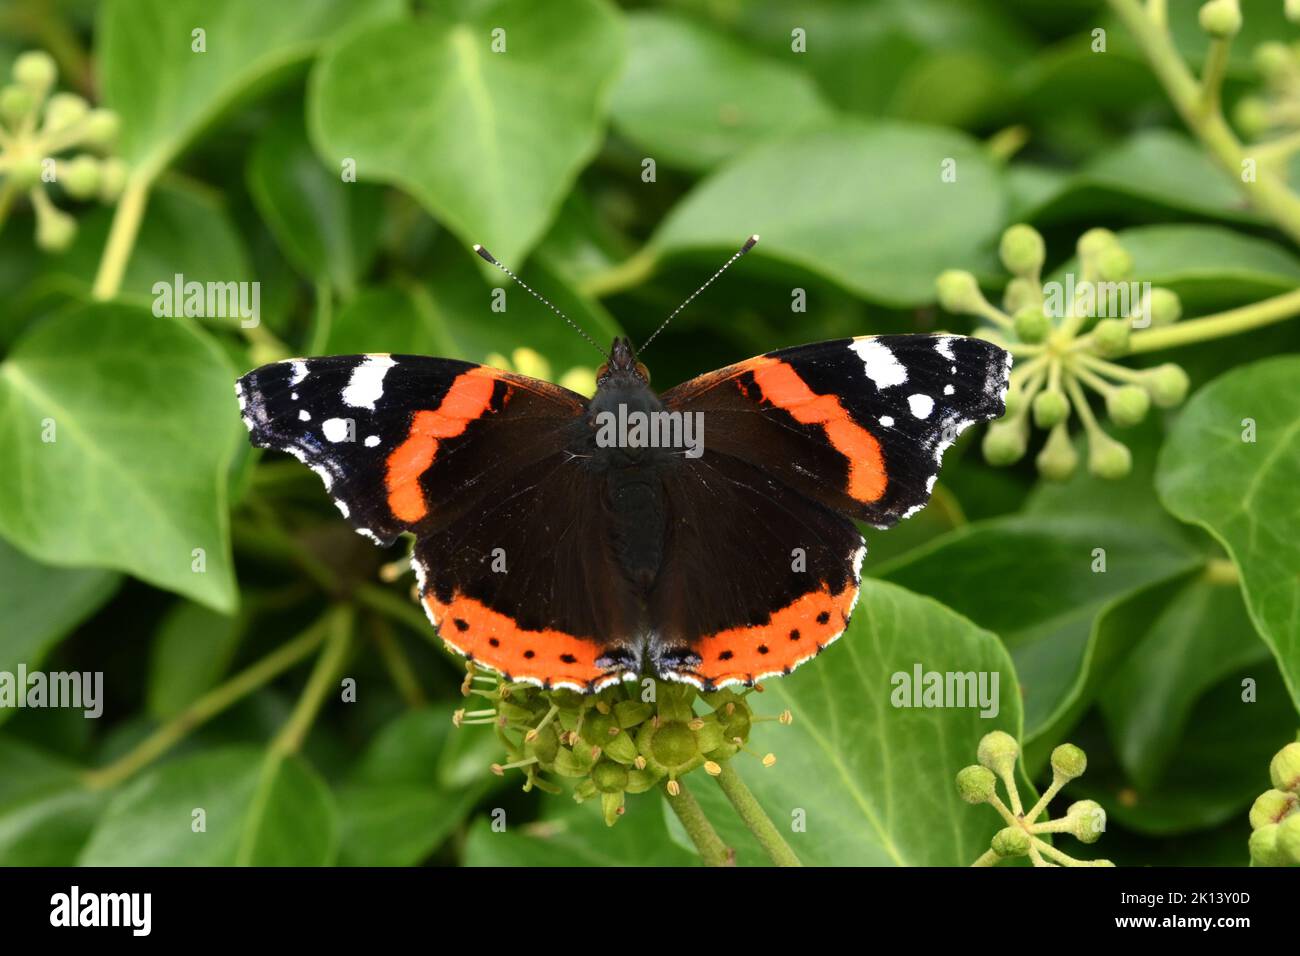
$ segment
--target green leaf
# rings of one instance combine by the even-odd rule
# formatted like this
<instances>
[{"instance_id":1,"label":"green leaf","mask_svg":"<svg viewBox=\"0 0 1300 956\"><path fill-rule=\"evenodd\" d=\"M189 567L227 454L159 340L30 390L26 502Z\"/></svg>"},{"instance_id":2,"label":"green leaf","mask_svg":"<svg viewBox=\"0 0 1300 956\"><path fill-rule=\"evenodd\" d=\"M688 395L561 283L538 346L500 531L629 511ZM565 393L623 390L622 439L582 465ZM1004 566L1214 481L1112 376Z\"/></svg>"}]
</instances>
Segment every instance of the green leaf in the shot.
<instances>
[{"instance_id":1,"label":"green leaf","mask_svg":"<svg viewBox=\"0 0 1300 956\"><path fill-rule=\"evenodd\" d=\"M97 569L71 569L51 567L32 560L0 538L0 621L5 622L0 634L0 671L14 673L21 662L30 670L37 668L48 652L64 637L101 607L116 591L120 583L120 575ZM0 723L11 715L11 711L0 709Z\"/></svg>"},{"instance_id":2,"label":"green leaf","mask_svg":"<svg viewBox=\"0 0 1300 956\"><path fill-rule=\"evenodd\" d=\"M1300 586L1300 539L1294 533L1295 517L1300 508L1300 376L1300 356L1285 355L1233 369L1196 393L1177 421L1159 459L1156 489L1168 509L1182 520L1201 525L1220 541L1240 570L1246 605L1257 631L1273 651L1293 701L1300 708ZM1247 426L1255 428L1254 441L1244 441Z\"/></svg>"},{"instance_id":3,"label":"green leaf","mask_svg":"<svg viewBox=\"0 0 1300 956\"><path fill-rule=\"evenodd\" d=\"M1239 589L1200 572L1191 577L1157 585L1131 597L1123 614L1114 615L1122 638L1132 649L1102 693L1099 701L1116 754L1128 777L1140 788L1151 789L1169 765L1198 698L1231 673L1268 659L1267 647L1258 639L1246 613ZM1133 627L1135 617L1146 621Z\"/></svg>"},{"instance_id":4,"label":"green leaf","mask_svg":"<svg viewBox=\"0 0 1300 956\"><path fill-rule=\"evenodd\" d=\"M656 791L628 797L626 812L612 828L605 825L597 799L576 805L571 797L544 795L539 798L546 812L540 821L516 824L506 814L503 831L494 830L491 817L478 817L470 828L463 859L465 866L530 866L553 867L626 866L697 866L698 856L678 846L671 838L657 804L663 799Z\"/></svg>"},{"instance_id":5,"label":"green leaf","mask_svg":"<svg viewBox=\"0 0 1300 956\"><path fill-rule=\"evenodd\" d=\"M341 296L350 298L360 277L366 272L378 249L383 190L364 183L343 181L340 171L326 169L313 151L300 117L295 113L272 124L254 146L246 168L249 193L286 256L305 278L326 278Z\"/></svg>"},{"instance_id":6,"label":"green leaf","mask_svg":"<svg viewBox=\"0 0 1300 956\"><path fill-rule=\"evenodd\" d=\"M6 769L0 777L0 866L72 866L105 802L104 796L87 790L81 785L77 768L19 741L0 738L0 765Z\"/></svg>"},{"instance_id":7,"label":"green leaf","mask_svg":"<svg viewBox=\"0 0 1300 956\"><path fill-rule=\"evenodd\" d=\"M108 0L101 8L97 32L99 86L107 106L117 111L122 121L118 154L150 180L190 142L233 103L254 88L262 88L286 68L311 56L323 39L362 23L392 19L403 9L399 0L280 0L271 4L257 0L240 0L214 5L204 0ZM203 52L198 52L196 30L202 30Z\"/></svg>"},{"instance_id":8,"label":"green leaf","mask_svg":"<svg viewBox=\"0 0 1300 956\"><path fill-rule=\"evenodd\" d=\"M1147 584L1183 573L1199 562L1199 556L1179 538L1152 527L1100 517L1031 515L995 519L961 528L874 571L882 577L931 596L1001 636L1014 659L1024 698L1026 738L1031 741L1077 707L1085 694L1097 644L1094 619L1113 600ZM1098 557L1095 549L1105 549L1105 572L1094 572Z\"/></svg>"},{"instance_id":9,"label":"green leaf","mask_svg":"<svg viewBox=\"0 0 1300 956\"><path fill-rule=\"evenodd\" d=\"M463 822L475 804L492 785L487 762L479 763L474 779L449 786L443 779L451 735L471 733L477 729L453 728L451 705L409 712L395 719L380 732L337 794L342 830L340 862L350 865L384 866L409 866L422 862Z\"/></svg>"},{"instance_id":10,"label":"green leaf","mask_svg":"<svg viewBox=\"0 0 1300 956\"><path fill-rule=\"evenodd\" d=\"M947 268L978 267L1002 225L1005 200L1002 182L980 146L959 132L897 123L865 124L845 121L767 143L718 171L680 202L653 238L647 254L658 257L694 250L735 250L750 232L763 237L754 253L800 267L864 297L894 306L913 306L933 301L934 277ZM956 182L941 182L942 162L955 159Z\"/></svg>"},{"instance_id":11,"label":"green leaf","mask_svg":"<svg viewBox=\"0 0 1300 956\"><path fill-rule=\"evenodd\" d=\"M154 639L148 676L147 703L149 713L162 721L180 712L205 692L215 686L225 673L236 651L244 623L239 617L219 614L207 608L186 602L175 605L164 618Z\"/></svg>"},{"instance_id":12,"label":"green leaf","mask_svg":"<svg viewBox=\"0 0 1300 956\"><path fill-rule=\"evenodd\" d=\"M427 18L360 31L327 52L313 74L307 103L312 138L333 167L346 158L355 159L359 178L394 183L412 194L466 244L483 243L502 261L516 269L550 223L578 173L599 147L604 112L622 57L623 39L619 18L602 0L492 0L486 3L457 2ZM496 40L505 44L505 52L493 52Z\"/></svg>"},{"instance_id":13,"label":"green leaf","mask_svg":"<svg viewBox=\"0 0 1300 956\"><path fill-rule=\"evenodd\" d=\"M983 734L999 728L1019 738L1021 730L1020 695L1013 663L996 637L936 602L887 583L863 579L859 608L846 634L814 662L766 686L766 693L749 701L761 713L793 712L793 725L761 724L750 739L753 750L774 752L779 760L770 769L738 756L737 767L797 856L808 865L967 865L984 851L1001 821L989 807L972 807L959 800L954 782L957 771L974 762L978 743ZM979 706L932 708L894 706L898 675L910 677L918 664L926 671L997 675L997 715L981 718ZM693 790L715 785L703 777L691 777ZM807 829L791 831L800 810Z\"/></svg>"},{"instance_id":14,"label":"green leaf","mask_svg":"<svg viewBox=\"0 0 1300 956\"><path fill-rule=\"evenodd\" d=\"M88 866L317 866L332 863L338 847L338 818L330 792L311 767L297 755L278 759L256 748L236 747L205 752L170 762L141 776L117 792L94 830L79 862ZM202 809L206 830L196 831L195 812Z\"/></svg>"},{"instance_id":15,"label":"green leaf","mask_svg":"<svg viewBox=\"0 0 1300 956\"><path fill-rule=\"evenodd\" d=\"M226 474L241 429L232 390L234 371L211 341L185 324L120 304L82 305L39 324L18 341L0 368L0 482L0 533L37 560L60 566L90 565L119 569L222 611L232 610L236 603L226 507ZM204 570L196 571L200 547Z\"/></svg>"},{"instance_id":16,"label":"green leaf","mask_svg":"<svg viewBox=\"0 0 1300 956\"><path fill-rule=\"evenodd\" d=\"M630 55L612 102L612 118L619 131L646 150L656 161L698 171L710 169L748 147L777 134L830 117L831 111L810 79L790 67L761 56L727 36L679 15L645 11L628 16Z\"/></svg>"}]
</instances>

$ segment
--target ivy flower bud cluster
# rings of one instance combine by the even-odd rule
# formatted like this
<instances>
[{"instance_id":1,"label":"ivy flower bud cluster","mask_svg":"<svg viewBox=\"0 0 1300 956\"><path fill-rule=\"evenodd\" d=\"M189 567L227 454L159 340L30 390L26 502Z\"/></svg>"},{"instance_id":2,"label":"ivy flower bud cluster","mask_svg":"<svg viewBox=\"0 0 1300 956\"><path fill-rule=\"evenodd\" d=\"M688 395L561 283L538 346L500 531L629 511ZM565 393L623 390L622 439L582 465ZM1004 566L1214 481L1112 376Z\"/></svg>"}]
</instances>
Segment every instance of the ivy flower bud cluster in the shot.
<instances>
[{"instance_id":1,"label":"ivy flower bud cluster","mask_svg":"<svg viewBox=\"0 0 1300 956\"><path fill-rule=\"evenodd\" d=\"M1252 57L1253 64L1261 80L1262 88L1259 93L1242 97L1237 103L1233 115L1236 124L1244 135L1251 138L1292 131L1300 127L1300 47L1275 40L1260 44L1254 49Z\"/></svg>"},{"instance_id":2,"label":"ivy flower bud cluster","mask_svg":"<svg viewBox=\"0 0 1300 956\"><path fill-rule=\"evenodd\" d=\"M606 825L613 826L625 812L626 796L662 787L669 796L679 795L683 776L697 769L718 777L722 764L746 750L752 725L770 719L788 725L792 719L788 711L776 718L755 716L746 699L761 687L701 693L689 685L653 681L613 686L591 696L567 690L544 690L528 684L502 682L497 675L476 670L471 663L462 691L485 700L487 707L457 710L453 721L458 725L491 725L508 756L491 768L498 776L515 769L524 775L523 789L560 793L559 779L571 780L575 800L599 799ZM765 766L773 766L776 758L770 754L760 758Z\"/></svg>"},{"instance_id":3,"label":"ivy flower bud cluster","mask_svg":"<svg viewBox=\"0 0 1300 956\"><path fill-rule=\"evenodd\" d=\"M1133 259L1110 230L1091 229L1078 239L1078 275L1045 285L1041 277L1046 251L1042 236L1030 226L1020 223L1007 229L1000 240L1000 258L1012 277L1005 289L1001 308L987 301L973 273L951 269L937 277L937 301L948 312L975 316L987 324L974 333L1010 350L1015 358L1004 418L988 427L983 442L984 458L993 465L1011 465L1028 452L1031 426L1046 430L1049 436L1035 459L1039 472L1051 480L1066 480L1076 469L1080 460L1068 430L1071 414L1077 415L1087 438L1089 471L1101 478L1118 479L1131 471L1130 450L1101 427L1085 392L1096 392L1112 425L1126 429L1144 420L1152 405L1168 408L1184 400L1190 381L1180 366L1170 363L1147 369L1132 369L1111 361L1132 351L1142 332L1131 330L1172 324L1181 317L1181 300L1169 289L1132 284ZM1091 318L1127 301L1126 315Z\"/></svg>"},{"instance_id":4,"label":"ivy flower bud cluster","mask_svg":"<svg viewBox=\"0 0 1300 956\"><path fill-rule=\"evenodd\" d=\"M1056 848L1043 837L1049 834L1069 833L1085 844L1096 843L1105 828L1106 813L1099 804L1090 800L1077 801L1069 806L1063 818L1038 820L1050 802L1065 785L1083 774L1087 764L1085 752L1073 744L1061 744L1051 754L1053 781L1035 805L1025 812L1015 779L1015 770L1020 751L1019 743L1006 732L994 731L982 737L977 750L978 763L965 768L956 775L957 794L968 804L990 804L1000 814L1007 825L995 834L988 849L972 866L992 866L1003 860L1027 856L1034 866L1112 866L1108 860L1080 861ZM1007 793L1007 803L998 796L997 785L1000 780Z\"/></svg>"},{"instance_id":5,"label":"ivy flower bud cluster","mask_svg":"<svg viewBox=\"0 0 1300 956\"><path fill-rule=\"evenodd\" d=\"M1269 769L1272 788L1262 794L1252 806L1249 817L1252 833L1248 843L1252 864L1258 866L1300 866L1300 741L1285 745L1272 759Z\"/></svg>"},{"instance_id":6,"label":"ivy flower bud cluster","mask_svg":"<svg viewBox=\"0 0 1300 956\"><path fill-rule=\"evenodd\" d=\"M107 155L117 135L120 120L111 110L91 108L80 95L54 91L58 74L53 59L44 51L28 51L17 57L12 68L12 83L0 88L0 221L16 196L27 195L36 215L35 242L44 251L56 252L65 249L77 233L74 217L55 205L46 186L57 183L66 199L114 202L124 187L127 172L121 160Z\"/></svg>"}]
</instances>

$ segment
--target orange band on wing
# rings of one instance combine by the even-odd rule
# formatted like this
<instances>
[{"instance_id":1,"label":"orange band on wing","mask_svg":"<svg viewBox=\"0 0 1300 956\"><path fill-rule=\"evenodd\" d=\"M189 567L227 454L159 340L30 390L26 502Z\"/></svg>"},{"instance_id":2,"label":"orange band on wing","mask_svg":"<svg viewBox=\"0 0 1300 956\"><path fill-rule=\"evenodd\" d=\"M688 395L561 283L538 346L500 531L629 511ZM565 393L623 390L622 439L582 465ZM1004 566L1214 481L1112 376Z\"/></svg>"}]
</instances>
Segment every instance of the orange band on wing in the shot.
<instances>
[{"instance_id":1,"label":"orange band on wing","mask_svg":"<svg viewBox=\"0 0 1300 956\"><path fill-rule=\"evenodd\" d=\"M595 681L617 679L595 664L602 651L596 643L556 630L524 630L507 615L494 611L475 599L456 594L447 605L439 602L433 593L424 594L423 600L442 638L452 649L513 679L535 681L547 686L567 685L579 690L589 690Z\"/></svg>"},{"instance_id":2,"label":"orange band on wing","mask_svg":"<svg viewBox=\"0 0 1300 956\"><path fill-rule=\"evenodd\" d=\"M387 458L386 485L390 510L398 519L410 523L420 520L427 514L427 507L419 481L420 477L432 464L437 454L440 439L454 437L463 433L470 422L480 417L490 408L495 382L488 369L475 368L458 376L453 382L436 410L424 410L414 413L408 436Z\"/></svg>"},{"instance_id":3,"label":"orange band on wing","mask_svg":"<svg viewBox=\"0 0 1300 956\"><path fill-rule=\"evenodd\" d=\"M885 492L887 477L879 443L873 435L857 423L835 395L818 395L811 390L791 365L777 359L762 357L754 360L752 373L764 399L784 410L801 423L821 425L829 441L848 460L849 496L866 503L878 501Z\"/></svg>"},{"instance_id":4,"label":"orange band on wing","mask_svg":"<svg viewBox=\"0 0 1300 956\"><path fill-rule=\"evenodd\" d=\"M785 673L817 654L844 631L859 587L850 581L838 594L832 594L828 588L806 594L785 607L773 613L766 624L733 628L705 636L694 649L703 660L692 674L719 687L729 683L751 683L766 676Z\"/></svg>"}]
</instances>

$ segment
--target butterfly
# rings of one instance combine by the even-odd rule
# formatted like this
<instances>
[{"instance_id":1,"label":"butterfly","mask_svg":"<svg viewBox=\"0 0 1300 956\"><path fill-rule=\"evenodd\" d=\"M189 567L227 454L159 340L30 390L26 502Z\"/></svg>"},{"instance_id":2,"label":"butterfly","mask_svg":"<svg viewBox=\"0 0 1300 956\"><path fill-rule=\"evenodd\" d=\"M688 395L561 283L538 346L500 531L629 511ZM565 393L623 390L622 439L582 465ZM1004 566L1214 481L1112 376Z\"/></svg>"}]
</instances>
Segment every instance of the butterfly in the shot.
<instances>
[{"instance_id":1,"label":"butterfly","mask_svg":"<svg viewBox=\"0 0 1300 956\"><path fill-rule=\"evenodd\" d=\"M1012 357L990 341L950 334L859 336L781 349L705 374L657 394L629 339L615 338L591 399L537 378L456 359L380 354L291 359L258 367L238 380L236 392L253 445L292 454L318 474L337 507L358 532L385 547L409 533L419 599L438 634L451 649L511 680L587 693L642 675L688 683L707 691L788 673L843 635L856 605L866 544L855 522L885 529L926 506L945 450L968 425L1002 416ZM753 236L696 295L758 240ZM479 255L520 281L480 246Z\"/></svg>"}]
</instances>

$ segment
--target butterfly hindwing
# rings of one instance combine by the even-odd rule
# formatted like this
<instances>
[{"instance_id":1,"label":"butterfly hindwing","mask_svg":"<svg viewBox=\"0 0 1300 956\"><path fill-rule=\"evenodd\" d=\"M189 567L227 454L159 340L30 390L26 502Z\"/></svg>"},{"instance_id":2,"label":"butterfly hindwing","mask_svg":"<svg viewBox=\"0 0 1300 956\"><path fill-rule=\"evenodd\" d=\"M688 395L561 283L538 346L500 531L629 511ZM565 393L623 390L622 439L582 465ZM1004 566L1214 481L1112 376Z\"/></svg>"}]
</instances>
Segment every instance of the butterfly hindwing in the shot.
<instances>
[{"instance_id":1,"label":"butterfly hindwing","mask_svg":"<svg viewBox=\"0 0 1300 956\"><path fill-rule=\"evenodd\" d=\"M761 465L794 491L804 494L839 512L878 527L889 527L927 503L946 448L970 425L1002 416L1011 360L1008 352L984 340L952 335L891 335L837 340L775 351L688 381L662 395L667 408L678 411L703 413L706 447Z\"/></svg>"}]
</instances>

